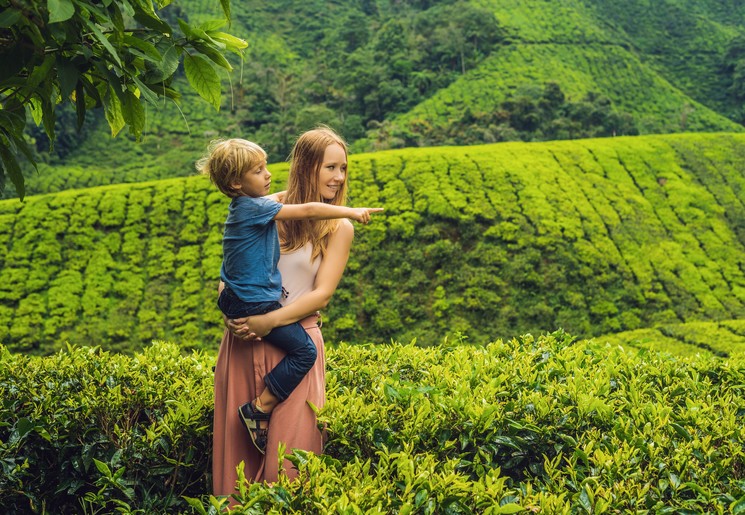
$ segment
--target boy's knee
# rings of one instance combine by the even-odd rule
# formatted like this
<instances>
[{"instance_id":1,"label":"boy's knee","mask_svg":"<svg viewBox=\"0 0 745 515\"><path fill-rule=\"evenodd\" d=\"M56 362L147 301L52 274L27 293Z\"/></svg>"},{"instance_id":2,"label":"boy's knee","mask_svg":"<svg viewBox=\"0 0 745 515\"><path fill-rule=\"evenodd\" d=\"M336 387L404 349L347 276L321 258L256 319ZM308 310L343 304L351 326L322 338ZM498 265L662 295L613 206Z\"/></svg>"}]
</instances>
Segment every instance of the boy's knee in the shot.
<instances>
[{"instance_id":1,"label":"boy's knee","mask_svg":"<svg viewBox=\"0 0 745 515\"><path fill-rule=\"evenodd\" d=\"M307 368L307 371L311 369L315 363L317 358L318 352L315 345L311 341L311 344L307 346L303 361Z\"/></svg>"}]
</instances>

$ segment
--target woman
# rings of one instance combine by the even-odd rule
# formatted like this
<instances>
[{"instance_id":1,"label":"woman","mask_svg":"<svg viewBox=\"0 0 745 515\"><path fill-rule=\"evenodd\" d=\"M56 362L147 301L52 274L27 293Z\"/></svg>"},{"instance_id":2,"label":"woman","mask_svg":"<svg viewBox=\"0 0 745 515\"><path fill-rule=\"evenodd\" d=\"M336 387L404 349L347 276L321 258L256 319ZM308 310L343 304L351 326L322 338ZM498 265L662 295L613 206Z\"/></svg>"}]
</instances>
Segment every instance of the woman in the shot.
<instances>
[{"instance_id":1,"label":"woman","mask_svg":"<svg viewBox=\"0 0 745 515\"><path fill-rule=\"evenodd\" d=\"M325 402L325 356L318 311L327 305L341 279L350 251L354 230L349 219L316 221L304 220L277 222L282 252L279 264L284 289L289 292L282 308L266 314L233 321L225 331L219 352L215 372L215 400L213 462L213 489L216 496L234 494L237 477L236 467L242 460L245 464L245 475L248 480L274 482L278 477L278 446L283 443L288 451L296 447L319 454L323 451L323 436L318 427L313 407L322 408ZM263 377L279 363L285 354L266 341L242 339L264 336L275 327L289 324L299 320L316 345L318 356L314 366L288 398L274 409L269 425L266 455L262 456L253 445L238 416L238 407L247 399L254 399L264 388ZM281 200L289 204L318 201L345 206L347 191L347 148L345 142L329 128L318 128L307 132L300 136L293 148L286 192ZM284 473L292 479L297 473L288 460L284 460Z\"/></svg>"}]
</instances>

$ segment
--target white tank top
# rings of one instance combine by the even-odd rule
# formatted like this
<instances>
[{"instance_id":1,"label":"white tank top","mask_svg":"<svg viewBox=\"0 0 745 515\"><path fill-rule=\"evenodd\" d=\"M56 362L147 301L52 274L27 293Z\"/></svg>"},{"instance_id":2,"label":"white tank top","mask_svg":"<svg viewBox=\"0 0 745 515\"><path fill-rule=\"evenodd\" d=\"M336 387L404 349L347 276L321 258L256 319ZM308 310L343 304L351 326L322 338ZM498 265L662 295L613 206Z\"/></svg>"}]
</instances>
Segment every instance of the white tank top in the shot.
<instances>
[{"instance_id":1,"label":"white tank top","mask_svg":"<svg viewBox=\"0 0 745 515\"><path fill-rule=\"evenodd\" d=\"M291 303L304 294L313 290L317 273L320 266L321 260L320 255L311 263L312 247L311 242L307 242L305 246L295 251L288 253L281 253L278 264L278 268L282 278L283 295L279 302L284 306Z\"/></svg>"}]
</instances>

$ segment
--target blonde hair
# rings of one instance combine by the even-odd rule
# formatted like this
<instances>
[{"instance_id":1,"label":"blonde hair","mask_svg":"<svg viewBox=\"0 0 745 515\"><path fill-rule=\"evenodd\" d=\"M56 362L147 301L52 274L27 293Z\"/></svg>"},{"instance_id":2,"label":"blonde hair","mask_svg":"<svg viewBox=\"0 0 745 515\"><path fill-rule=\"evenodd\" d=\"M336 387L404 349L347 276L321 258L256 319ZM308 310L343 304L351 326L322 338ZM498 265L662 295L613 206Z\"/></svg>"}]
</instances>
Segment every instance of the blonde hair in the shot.
<instances>
[{"instance_id":1,"label":"blonde hair","mask_svg":"<svg viewBox=\"0 0 745 515\"><path fill-rule=\"evenodd\" d=\"M297 140L290 155L290 167L284 204L295 204L313 202L323 202L335 205L347 205L348 171L345 175L344 181L333 199L324 199L319 192L319 174L327 147L333 144L341 145L346 157L348 151L346 142L330 128L323 126L303 133ZM310 241L313 247L312 259L325 255L329 236L339 228L340 220L288 220L277 222L282 251L287 252L298 250Z\"/></svg>"},{"instance_id":2,"label":"blonde hair","mask_svg":"<svg viewBox=\"0 0 745 515\"><path fill-rule=\"evenodd\" d=\"M240 180L244 173L262 164L267 159L267 154L258 144L242 139L235 138L224 140L220 139L211 141L206 155L196 162L196 167L199 172L209 176L212 183L216 185L219 189L229 197L235 197L241 195L232 185Z\"/></svg>"}]
</instances>

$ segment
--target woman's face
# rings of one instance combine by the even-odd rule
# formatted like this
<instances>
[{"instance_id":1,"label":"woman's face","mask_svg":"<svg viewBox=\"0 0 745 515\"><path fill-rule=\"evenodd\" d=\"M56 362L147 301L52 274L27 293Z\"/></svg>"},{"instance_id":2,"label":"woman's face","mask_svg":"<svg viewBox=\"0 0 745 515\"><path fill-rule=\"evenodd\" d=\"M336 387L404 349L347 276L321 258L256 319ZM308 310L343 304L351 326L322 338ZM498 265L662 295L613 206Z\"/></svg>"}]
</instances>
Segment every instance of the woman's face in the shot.
<instances>
[{"instance_id":1,"label":"woman's face","mask_svg":"<svg viewBox=\"0 0 745 515\"><path fill-rule=\"evenodd\" d=\"M346 154L342 146L336 143L326 146L319 174L318 190L322 198L326 200L333 200L342 188L346 179L347 167L347 159Z\"/></svg>"}]
</instances>

